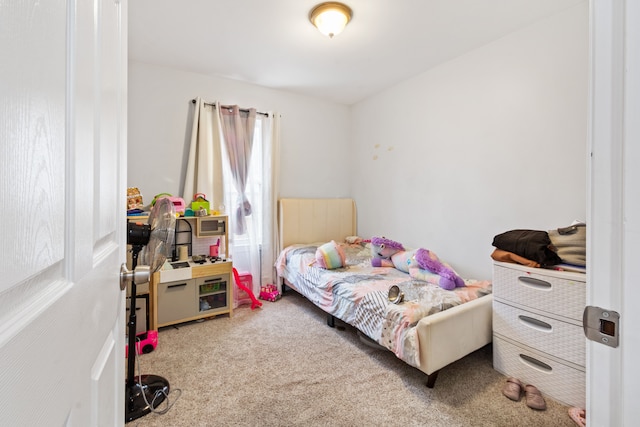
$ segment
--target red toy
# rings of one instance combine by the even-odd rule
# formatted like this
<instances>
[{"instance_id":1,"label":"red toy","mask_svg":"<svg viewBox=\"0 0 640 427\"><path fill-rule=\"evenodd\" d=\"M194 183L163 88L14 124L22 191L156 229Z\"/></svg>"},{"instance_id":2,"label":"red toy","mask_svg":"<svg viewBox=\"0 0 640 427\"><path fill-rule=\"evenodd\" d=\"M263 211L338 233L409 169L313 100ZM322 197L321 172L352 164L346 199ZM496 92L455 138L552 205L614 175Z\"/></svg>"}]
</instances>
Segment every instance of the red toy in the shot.
<instances>
[{"instance_id":1,"label":"red toy","mask_svg":"<svg viewBox=\"0 0 640 427\"><path fill-rule=\"evenodd\" d=\"M257 300L251 289L250 289L243 284L242 283L239 276L238 272L235 267L232 270L236 284L239 288L243 290L248 294L252 301L251 308L252 310L263 305L261 302Z\"/></svg>"},{"instance_id":2,"label":"red toy","mask_svg":"<svg viewBox=\"0 0 640 427\"><path fill-rule=\"evenodd\" d=\"M281 297L280 292L278 291L276 286L271 284L268 284L261 287L261 291L259 295L260 300L261 299L266 300L274 302Z\"/></svg>"}]
</instances>

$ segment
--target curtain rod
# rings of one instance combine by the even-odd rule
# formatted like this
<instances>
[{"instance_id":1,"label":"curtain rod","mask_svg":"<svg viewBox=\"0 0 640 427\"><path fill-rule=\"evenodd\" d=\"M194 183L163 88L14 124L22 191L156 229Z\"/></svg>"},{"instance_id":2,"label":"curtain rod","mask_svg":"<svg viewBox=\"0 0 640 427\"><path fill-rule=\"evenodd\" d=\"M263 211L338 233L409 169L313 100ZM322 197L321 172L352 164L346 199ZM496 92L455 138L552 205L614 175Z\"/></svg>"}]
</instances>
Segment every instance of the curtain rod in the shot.
<instances>
[{"instance_id":1,"label":"curtain rod","mask_svg":"<svg viewBox=\"0 0 640 427\"><path fill-rule=\"evenodd\" d=\"M268 117L268 113L260 112L257 111L256 114L259 114ZM204 102L204 105L207 105L215 107L215 104ZM245 112L246 113L250 111L247 109L240 109L241 112ZM233 106L221 105L222 108L230 108ZM192 103L194 104L196 103L196 99L192 99Z\"/></svg>"}]
</instances>

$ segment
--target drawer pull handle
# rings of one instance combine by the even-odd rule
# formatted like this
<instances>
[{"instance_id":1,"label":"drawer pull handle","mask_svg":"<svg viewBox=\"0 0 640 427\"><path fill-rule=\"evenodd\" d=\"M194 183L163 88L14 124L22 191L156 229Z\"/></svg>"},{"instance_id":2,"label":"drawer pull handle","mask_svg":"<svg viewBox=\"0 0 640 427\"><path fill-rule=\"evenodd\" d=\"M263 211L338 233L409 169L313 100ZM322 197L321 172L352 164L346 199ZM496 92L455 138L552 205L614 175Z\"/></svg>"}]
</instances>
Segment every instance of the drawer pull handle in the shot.
<instances>
[{"instance_id":1,"label":"drawer pull handle","mask_svg":"<svg viewBox=\"0 0 640 427\"><path fill-rule=\"evenodd\" d=\"M519 279L518 280L526 285L527 285L534 288L544 290L550 290L552 286L550 283L543 280L525 276L521 276L517 278Z\"/></svg>"},{"instance_id":2,"label":"drawer pull handle","mask_svg":"<svg viewBox=\"0 0 640 427\"><path fill-rule=\"evenodd\" d=\"M545 332L552 332L552 326L549 324L540 320L528 316L522 315L517 316L521 322L525 325L537 330Z\"/></svg>"},{"instance_id":3,"label":"drawer pull handle","mask_svg":"<svg viewBox=\"0 0 640 427\"><path fill-rule=\"evenodd\" d=\"M536 359L530 356L524 354L520 354L519 356L524 363L529 366L542 372L549 373L552 371L552 367L547 364Z\"/></svg>"},{"instance_id":4,"label":"drawer pull handle","mask_svg":"<svg viewBox=\"0 0 640 427\"><path fill-rule=\"evenodd\" d=\"M219 276L218 278L208 279L203 282L205 283L218 282L224 279L220 278Z\"/></svg>"},{"instance_id":5,"label":"drawer pull handle","mask_svg":"<svg viewBox=\"0 0 640 427\"><path fill-rule=\"evenodd\" d=\"M180 283L182 284L178 284L168 285L167 288L168 289L182 287L186 287L187 285L187 283Z\"/></svg>"}]
</instances>

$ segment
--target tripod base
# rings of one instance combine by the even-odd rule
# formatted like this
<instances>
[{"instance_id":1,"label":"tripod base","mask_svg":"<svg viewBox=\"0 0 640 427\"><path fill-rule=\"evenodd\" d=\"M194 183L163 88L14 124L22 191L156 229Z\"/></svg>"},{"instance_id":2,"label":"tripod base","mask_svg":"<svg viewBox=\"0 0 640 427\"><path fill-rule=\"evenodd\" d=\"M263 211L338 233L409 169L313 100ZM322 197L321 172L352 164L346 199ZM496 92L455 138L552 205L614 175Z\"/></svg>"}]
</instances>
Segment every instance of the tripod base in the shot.
<instances>
[{"instance_id":1,"label":"tripod base","mask_svg":"<svg viewBox=\"0 0 640 427\"><path fill-rule=\"evenodd\" d=\"M125 397L125 423L139 418L151 412L152 409L151 404L155 409L164 401L169 392L169 383L165 378L155 375L144 375L133 378L138 381L132 386L126 386Z\"/></svg>"}]
</instances>

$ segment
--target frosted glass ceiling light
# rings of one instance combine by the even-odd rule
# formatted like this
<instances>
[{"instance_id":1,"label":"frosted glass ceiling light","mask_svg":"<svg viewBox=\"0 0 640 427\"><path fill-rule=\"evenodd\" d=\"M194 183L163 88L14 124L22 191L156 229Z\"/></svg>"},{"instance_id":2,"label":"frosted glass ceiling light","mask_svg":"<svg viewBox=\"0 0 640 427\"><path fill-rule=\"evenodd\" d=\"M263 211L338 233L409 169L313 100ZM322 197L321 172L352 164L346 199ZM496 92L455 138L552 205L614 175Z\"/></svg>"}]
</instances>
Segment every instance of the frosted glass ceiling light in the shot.
<instances>
[{"instance_id":1,"label":"frosted glass ceiling light","mask_svg":"<svg viewBox=\"0 0 640 427\"><path fill-rule=\"evenodd\" d=\"M331 38L343 31L348 22L351 20L352 12L350 8L342 3L334 2L325 2L314 7L309 14L309 19L315 27L316 26L321 33L330 37Z\"/></svg>"}]
</instances>

